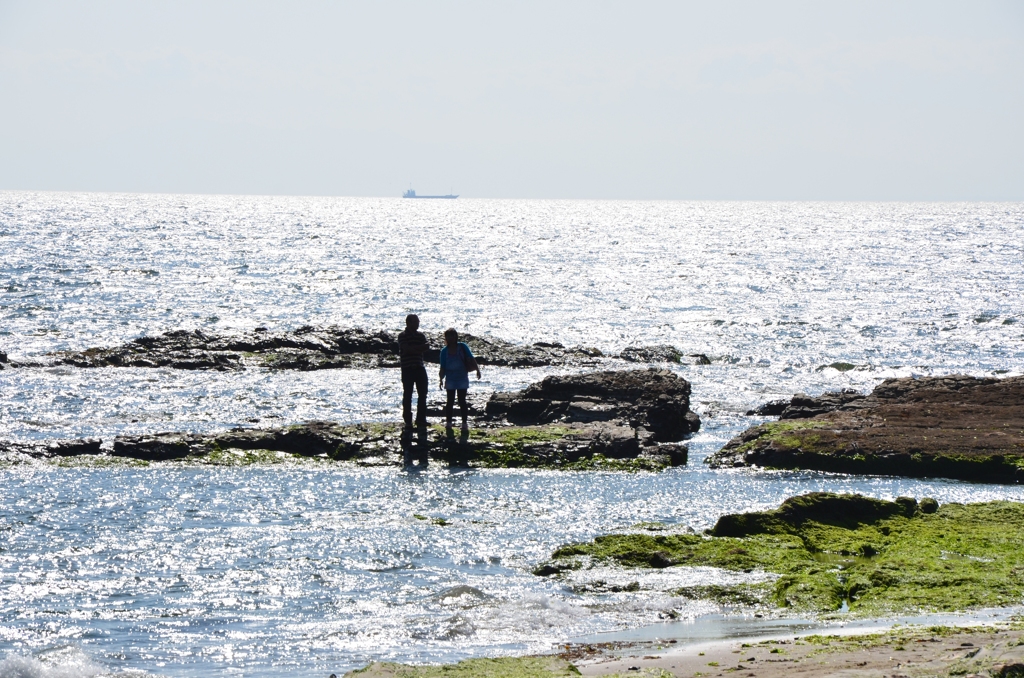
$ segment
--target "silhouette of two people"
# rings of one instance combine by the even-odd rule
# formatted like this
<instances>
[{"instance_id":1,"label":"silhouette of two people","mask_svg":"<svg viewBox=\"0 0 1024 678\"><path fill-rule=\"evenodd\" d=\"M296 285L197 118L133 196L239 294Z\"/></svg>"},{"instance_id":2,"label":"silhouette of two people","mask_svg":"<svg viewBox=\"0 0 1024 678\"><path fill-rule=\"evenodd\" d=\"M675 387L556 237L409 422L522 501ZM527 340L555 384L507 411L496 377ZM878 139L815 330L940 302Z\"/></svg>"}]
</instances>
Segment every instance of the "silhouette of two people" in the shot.
<instances>
[{"instance_id":1,"label":"silhouette of two people","mask_svg":"<svg viewBox=\"0 0 1024 678\"><path fill-rule=\"evenodd\" d=\"M406 329L398 335L399 352L403 390L402 406L404 426L403 445L407 466L411 463L412 453L416 451L412 445L412 432L415 428L418 432L419 453L422 463L426 464L427 432L427 406L428 380L423 355L431 349L424 334L419 331L419 317L410 313L406 318ZM459 340L458 332L453 328L448 328L444 335L446 344L440 351L439 383L447 392L445 411L447 439L454 439L453 420L454 406L457 399L461 421L461 441L468 441L468 407L466 399L470 372L475 372L477 379L481 378L480 368L469 346ZM417 397L416 416L413 420L412 401L414 390Z\"/></svg>"}]
</instances>

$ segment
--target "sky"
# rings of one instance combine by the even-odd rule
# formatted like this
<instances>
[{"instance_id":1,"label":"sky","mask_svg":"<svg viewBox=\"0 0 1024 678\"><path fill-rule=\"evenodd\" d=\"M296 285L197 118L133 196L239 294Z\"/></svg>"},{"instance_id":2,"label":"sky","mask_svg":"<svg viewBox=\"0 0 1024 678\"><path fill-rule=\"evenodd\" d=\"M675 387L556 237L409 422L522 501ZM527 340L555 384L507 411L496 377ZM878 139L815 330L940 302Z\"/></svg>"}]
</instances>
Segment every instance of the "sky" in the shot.
<instances>
[{"instance_id":1,"label":"sky","mask_svg":"<svg viewBox=\"0 0 1024 678\"><path fill-rule=\"evenodd\" d=\"M773 200L1024 200L1024 2L865 1L861 2L649 1L312 2L0 0L0 190L33 190L365 196L399 196L405 189L475 198Z\"/></svg>"}]
</instances>

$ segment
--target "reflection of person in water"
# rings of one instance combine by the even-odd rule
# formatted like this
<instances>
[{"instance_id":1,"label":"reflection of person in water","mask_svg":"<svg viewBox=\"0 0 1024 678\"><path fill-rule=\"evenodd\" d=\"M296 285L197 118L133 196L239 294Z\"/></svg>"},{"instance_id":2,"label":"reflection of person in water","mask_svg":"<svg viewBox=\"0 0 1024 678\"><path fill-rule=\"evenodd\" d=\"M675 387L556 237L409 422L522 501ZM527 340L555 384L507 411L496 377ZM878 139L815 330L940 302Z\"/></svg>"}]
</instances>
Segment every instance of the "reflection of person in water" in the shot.
<instances>
[{"instance_id":1,"label":"reflection of person in water","mask_svg":"<svg viewBox=\"0 0 1024 678\"><path fill-rule=\"evenodd\" d=\"M454 400L457 394L461 415L463 436L468 435L468 431L466 395L469 384L469 372L475 370L477 379L481 378L480 369L468 345L458 341L458 332L450 327L444 334L446 345L440 352L440 365L439 380L448 393L445 409L447 435L452 435L453 413Z\"/></svg>"},{"instance_id":2,"label":"reflection of person in water","mask_svg":"<svg viewBox=\"0 0 1024 678\"><path fill-rule=\"evenodd\" d=\"M406 318L406 329L398 335L399 349L403 390L403 417L406 429L412 429L412 417L411 406L413 387L417 393L416 427L426 428L426 420L428 379L423 360L423 354L429 347L425 336L418 330L419 320L417 315L409 314Z\"/></svg>"}]
</instances>

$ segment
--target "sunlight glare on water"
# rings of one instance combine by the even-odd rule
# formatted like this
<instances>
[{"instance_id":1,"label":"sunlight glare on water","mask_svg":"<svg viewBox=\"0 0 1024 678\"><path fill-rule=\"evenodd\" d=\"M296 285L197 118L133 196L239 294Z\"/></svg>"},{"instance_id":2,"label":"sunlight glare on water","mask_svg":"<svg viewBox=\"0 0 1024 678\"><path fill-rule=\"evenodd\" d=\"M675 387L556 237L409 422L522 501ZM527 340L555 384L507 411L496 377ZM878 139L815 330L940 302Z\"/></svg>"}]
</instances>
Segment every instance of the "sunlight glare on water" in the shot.
<instances>
[{"instance_id":1,"label":"sunlight glare on water","mask_svg":"<svg viewBox=\"0 0 1024 678\"><path fill-rule=\"evenodd\" d=\"M574 576L640 585L639 592L598 593L530 574L560 544L659 520L674 529L704 530L723 513L771 508L790 495L813 490L936 497L940 502L1024 498L1021 488L924 480L708 470L701 459L758 419L743 413L769 399L846 388L868 390L885 377L952 373L1020 374L1024 368L1024 206L1017 204L730 203L346 199L0 193L0 348L13 360L43 360L49 351L114 345L138 336L185 328L224 333L266 327L289 330L308 324L397 330L407 312L418 312L426 329L458 328L518 342L555 341L616 353L628 345L668 344L712 358L712 364L672 367L693 384L693 406L704 422L686 467L655 474L431 469L421 473L312 464L216 469L157 463L149 467L63 468L43 464L0 468L0 678L27 675L314 675L345 671L375 659L427 662L545 650L572 637L656 623L670 608L689 618L719 610L665 593L680 586L731 581L737 574L688 567L651 572L595 571ZM390 370L191 372L164 369L62 368L0 369L0 439L32 440L173 430L213 431L239 425L280 425L316 419L385 421L398 419L398 373ZM566 369L486 369L476 393L517 388Z\"/></svg>"}]
</instances>

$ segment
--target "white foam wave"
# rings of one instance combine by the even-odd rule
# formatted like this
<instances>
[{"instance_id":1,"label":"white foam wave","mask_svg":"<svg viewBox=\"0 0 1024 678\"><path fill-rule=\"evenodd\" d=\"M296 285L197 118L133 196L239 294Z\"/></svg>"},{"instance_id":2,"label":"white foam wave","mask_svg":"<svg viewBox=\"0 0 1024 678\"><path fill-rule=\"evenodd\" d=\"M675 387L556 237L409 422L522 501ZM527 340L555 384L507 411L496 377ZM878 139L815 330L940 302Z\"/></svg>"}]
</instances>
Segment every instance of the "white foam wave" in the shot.
<instances>
[{"instance_id":1,"label":"white foam wave","mask_svg":"<svg viewBox=\"0 0 1024 678\"><path fill-rule=\"evenodd\" d=\"M62 648L58 650L30 656L10 654L0 664L0 678L98 678L112 675L108 670L94 662L88 655L76 648Z\"/></svg>"}]
</instances>

